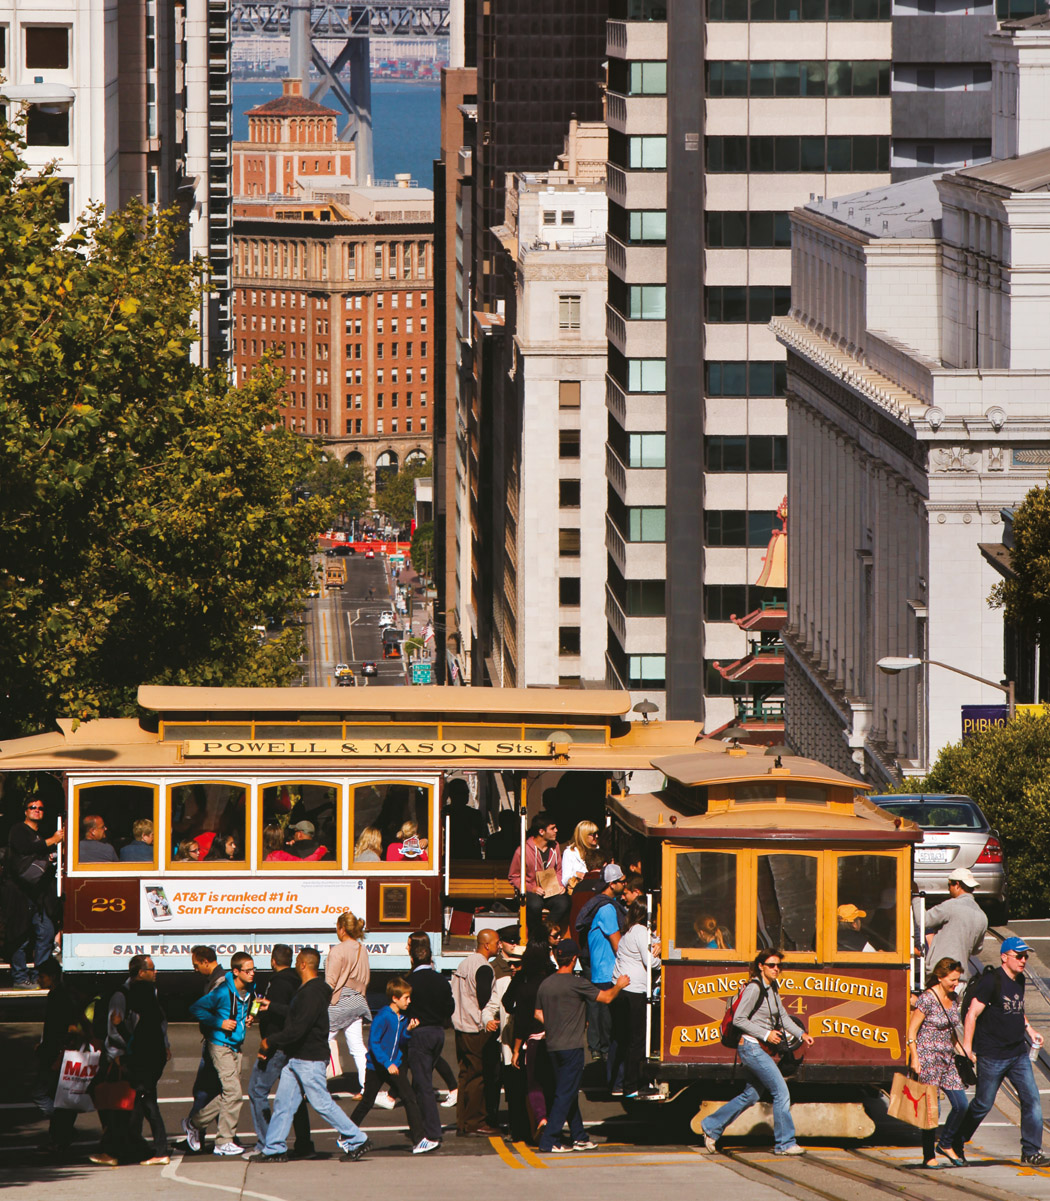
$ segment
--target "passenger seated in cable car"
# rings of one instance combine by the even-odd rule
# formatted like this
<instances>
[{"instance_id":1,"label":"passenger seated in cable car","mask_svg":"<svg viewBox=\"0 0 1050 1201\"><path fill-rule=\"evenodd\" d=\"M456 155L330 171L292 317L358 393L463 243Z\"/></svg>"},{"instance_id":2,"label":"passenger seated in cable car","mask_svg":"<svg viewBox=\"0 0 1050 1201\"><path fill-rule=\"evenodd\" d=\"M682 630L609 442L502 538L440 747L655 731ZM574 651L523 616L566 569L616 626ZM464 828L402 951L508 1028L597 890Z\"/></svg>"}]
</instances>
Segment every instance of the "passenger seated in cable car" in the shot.
<instances>
[{"instance_id":1,"label":"passenger seated in cable car","mask_svg":"<svg viewBox=\"0 0 1050 1201\"><path fill-rule=\"evenodd\" d=\"M382 858L382 833L376 826L366 826L362 831L354 847L353 858L355 863L368 862L380 862Z\"/></svg>"},{"instance_id":2,"label":"passenger seated in cable car","mask_svg":"<svg viewBox=\"0 0 1050 1201\"><path fill-rule=\"evenodd\" d=\"M175 862L197 862L202 858L201 853L200 846L196 839L185 839L179 844L175 858Z\"/></svg>"},{"instance_id":3,"label":"passenger seated in cable car","mask_svg":"<svg viewBox=\"0 0 1050 1201\"><path fill-rule=\"evenodd\" d=\"M235 835L231 834L224 837L214 837L211 842L211 846L204 858L209 861L221 860L241 862L244 858L243 851L239 845Z\"/></svg>"},{"instance_id":4,"label":"passenger seated in cable car","mask_svg":"<svg viewBox=\"0 0 1050 1201\"><path fill-rule=\"evenodd\" d=\"M852 904L843 904L837 908L838 928L838 939L837 946L839 951L875 952L875 949L862 929L862 920L867 916L867 912Z\"/></svg>"},{"instance_id":5,"label":"passenger seated in cable car","mask_svg":"<svg viewBox=\"0 0 1050 1201\"><path fill-rule=\"evenodd\" d=\"M698 940L696 945L705 949L732 949L732 941L730 932L725 927L720 926L716 918L711 914L701 914L694 920L693 927Z\"/></svg>"},{"instance_id":6,"label":"passenger seated in cable car","mask_svg":"<svg viewBox=\"0 0 1050 1201\"><path fill-rule=\"evenodd\" d=\"M426 862L427 858L428 839L418 837L418 827L416 822L410 820L403 823L397 835L397 839L388 846L386 854L386 861L418 860Z\"/></svg>"}]
</instances>

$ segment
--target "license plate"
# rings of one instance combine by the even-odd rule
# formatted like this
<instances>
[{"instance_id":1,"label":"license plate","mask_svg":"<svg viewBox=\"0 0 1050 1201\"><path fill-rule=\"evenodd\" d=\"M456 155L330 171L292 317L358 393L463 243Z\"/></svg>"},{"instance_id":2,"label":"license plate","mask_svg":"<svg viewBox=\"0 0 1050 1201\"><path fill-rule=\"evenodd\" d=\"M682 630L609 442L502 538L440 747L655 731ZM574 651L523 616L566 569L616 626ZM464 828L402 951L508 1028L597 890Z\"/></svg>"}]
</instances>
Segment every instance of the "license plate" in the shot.
<instances>
[{"instance_id":1,"label":"license plate","mask_svg":"<svg viewBox=\"0 0 1050 1201\"><path fill-rule=\"evenodd\" d=\"M953 856L953 851L948 848L917 848L915 852L915 860L917 863L940 864L948 863Z\"/></svg>"}]
</instances>

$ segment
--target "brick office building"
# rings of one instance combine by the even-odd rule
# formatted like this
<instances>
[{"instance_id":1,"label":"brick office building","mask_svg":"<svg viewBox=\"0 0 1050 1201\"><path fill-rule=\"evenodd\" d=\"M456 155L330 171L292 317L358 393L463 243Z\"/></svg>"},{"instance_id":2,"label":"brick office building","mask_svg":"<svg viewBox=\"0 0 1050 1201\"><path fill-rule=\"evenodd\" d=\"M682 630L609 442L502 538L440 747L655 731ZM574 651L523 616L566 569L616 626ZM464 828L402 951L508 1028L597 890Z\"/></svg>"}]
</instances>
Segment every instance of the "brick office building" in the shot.
<instances>
[{"instance_id":1,"label":"brick office building","mask_svg":"<svg viewBox=\"0 0 1050 1201\"><path fill-rule=\"evenodd\" d=\"M305 201L237 200L234 207L234 304L233 363L238 383L245 379L266 350L277 351L287 376L287 401L280 413L288 427L316 438L342 458L361 459L370 473L429 456L432 436L433 356L433 252L432 193L409 187L344 189L335 200L316 195Z\"/></svg>"}]
</instances>

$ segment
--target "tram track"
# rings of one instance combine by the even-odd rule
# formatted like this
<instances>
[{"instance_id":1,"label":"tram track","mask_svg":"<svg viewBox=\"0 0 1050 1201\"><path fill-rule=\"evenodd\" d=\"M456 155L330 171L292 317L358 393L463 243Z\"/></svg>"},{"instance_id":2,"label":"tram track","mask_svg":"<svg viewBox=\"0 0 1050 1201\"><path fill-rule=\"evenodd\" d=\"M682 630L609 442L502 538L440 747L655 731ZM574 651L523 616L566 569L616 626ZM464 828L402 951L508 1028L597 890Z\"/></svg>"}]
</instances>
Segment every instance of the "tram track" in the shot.
<instances>
[{"instance_id":1,"label":"tram track","mask_svg":"<svg viewBox=\"0 0 1050 1201\"><path fill-rule=\"evenodd\" d=\"M901 1201L957 1201L960 1194L978 1201L1017 1201L1017 1194L992 1187L976 1185L960 1179L957 1171L949 1169L921 1173L920 1179L916 1179L915 1171L885 1158L856 1149L826 1151L810 1150L806 1156L770 1163L770 1151L729 1150L722 1153L740 1175L747 1177L752 1173L775 1183L779 1190L804 1201L811 1197L819 1197L823 1201L868 1201L879 1195L890 1195ZM876 1173L859 1170L857 1163L870 1165ZM849 1165L837 1161L843 1156L851 1157Z\"/></svg>"}]
</instances>

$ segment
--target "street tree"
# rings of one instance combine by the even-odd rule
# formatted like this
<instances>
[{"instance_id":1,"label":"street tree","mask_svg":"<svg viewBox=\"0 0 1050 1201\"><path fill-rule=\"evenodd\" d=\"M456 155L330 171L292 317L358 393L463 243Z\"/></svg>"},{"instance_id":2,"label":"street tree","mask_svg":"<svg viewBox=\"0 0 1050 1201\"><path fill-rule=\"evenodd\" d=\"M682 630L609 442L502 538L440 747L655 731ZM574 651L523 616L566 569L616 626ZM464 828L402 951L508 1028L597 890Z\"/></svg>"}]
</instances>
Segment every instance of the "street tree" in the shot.
<instances>
[{"instance_id":1,"label":"street tree","mask_svg":"<svg viewBox=\"0 0 1050 1201\"><path fill-rule=\"evenodd\" d=\"M415 510L415 479L429 477L432 473L432 463L429 458L424 461L407 463L394 475L388 476L381 480L377 487L376 506L394 523L402 526L406 525L412 520Z\"/></svg>"},{"instance_id":2,"label":"street tree","mask_svg":"<svg viewBox=\"0 0 1050 1201\"><path fill-rule=\"evenodd\" d=\"M418 526L413 535L411 542L410 551L412 563L419 575L425 579L431 579L433 575L434 561L434 524L429 521Z\"/></svg>"},{"instance_id":3,"label":"street tree","mask_svg":"<svg viewBox=\"0 0 1050 1201\"><path fill-rule=\"evenodd\" d=\"M343 460L334 455L321 455L311 472L303 481L304 488L311 493L332 500L338 512L349 518L358 519L371 510L372 485L363 462Z\"/></svg>"},{"instance_id":4,"label":"street tree","mask_svg":"<svg viewBox=\"0 0 1050 1201\"><path fill-rule=\"evenodd\" d=\"M992 607L1003 607L1005 621L1021 630L1038 644L1050 641L1050 487L1038 486L1029 491L1014 513L1013 522L1013 545L1010 556L1011 577L1002 580L993 588L990 599Z\"/></svg>"},{"instance_id":5,"label":"street tree","mask_svg":"<svg viewBox=\"0 0 1050 1201\"><path fill-rule=\"evenodd\" d=\"M1050 909L1050 880L1045 867L1050 858L1050 778L1045 767L1050 758L1050 717L1022 713L1010 722L943 749L925 780L907 780L907 792L948 793L972 796L999 833L1003 843L1009 876L1011 911L1017 916L1044 916Z\"/></svg>"},{"instance_id":6,"label":"street tree","mask_svg":"<svg viewBox=\"0 0 1050 1201\"><path fill-rule=\"evenodd\" d=\"M295 485L311 471L317 455L309 443L284 428L278 417L281 377L267 364L239 388L222 371L204 371L191 363L202 265L177 261L175 224L135 204L109 216L90 210L66 237L60 222L61 185L51 172L28 175L18 132L0 124L0 520L0 736L52 726L56 719L135 714L137 684L281 684L292 680L301 636L295 627L260 647L251 626L298 610L311 579L310 554L333 512L329 498L298 499Z\"/></svg>"}]
</instances>

